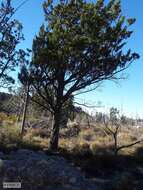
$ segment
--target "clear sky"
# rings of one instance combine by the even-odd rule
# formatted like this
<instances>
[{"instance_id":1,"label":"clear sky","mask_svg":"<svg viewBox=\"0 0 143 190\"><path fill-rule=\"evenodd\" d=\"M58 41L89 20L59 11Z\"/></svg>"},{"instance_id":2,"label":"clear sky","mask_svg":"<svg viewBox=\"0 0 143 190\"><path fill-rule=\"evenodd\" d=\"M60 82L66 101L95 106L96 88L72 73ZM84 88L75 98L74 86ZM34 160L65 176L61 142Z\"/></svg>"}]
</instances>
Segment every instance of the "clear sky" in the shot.
<instances>
[{"instance_id":1,"label":"clear sky","mask_svg":"<svg viewBox=\"0 0 143 190\"><path fill-rule=\"evenodd\" d=\"M112 82L105 82L98 90L76 97L78 98L95 105L100 100L105 107L107 109L112 106L118 107L120 110L122 107L122 112L130 116L134 116L143 117L143 45L142 47L143 41L143 0L121 0L123 13L125 15L132 18L132 17L137 19L136 23L132 27L134 33L132 37L128 42L128 47L140 54L141 58L133 63L132 65L126 72L128 75L128 79L120 81L120 86ZM25 36L25 41L21 45L22 48L31 48L32 44L32 40L39 30L40 25L44 22L44 17L42 8L42 4L43 0L30 0L16 13L15 17L19 19L23 24L23 32ZM22 0L13 0L15 6L20 4ZM104 110L101 108L97 110Z\"/></svg>"}]
</instances>

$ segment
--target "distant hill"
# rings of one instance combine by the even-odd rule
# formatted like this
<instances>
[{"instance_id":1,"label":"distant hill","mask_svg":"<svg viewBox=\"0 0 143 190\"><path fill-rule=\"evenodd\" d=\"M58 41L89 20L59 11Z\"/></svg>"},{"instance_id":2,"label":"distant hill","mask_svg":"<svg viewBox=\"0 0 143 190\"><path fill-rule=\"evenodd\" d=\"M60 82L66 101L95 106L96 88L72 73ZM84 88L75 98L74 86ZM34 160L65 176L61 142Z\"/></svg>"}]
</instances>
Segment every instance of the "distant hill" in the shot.
<instances>
[{"instance_id":1,"label":"distant hill","mask_svg":"<svg viewBox=\"0 0 143 190\"><path fill-rule=\"evenodd\" d=\"M4 112L8 113L8 110L6 108L6 106L5 106L12 97L13 95L8 93L2 92L0 92L0 112Z\"/></svg>"},{"instance_id":2,"label":"distant hill","mask_svg":"<svg viewBox=\"0 0 143 190\"><path fill-rule=\"evenodd\" d=\"M4 100L4 102L9 100L13 95L8 93L2 92L0 92L0 102L3 102Z\"/></svg>"},{"instance_id":3,"label":"distant hill","mask_svg":"<svg viewBox=\"0 0 143 190\"><path fill-rule=\"evenodd\" d=\"M4 112L6 114L18 114L18 113L22 114L21 106L18 102L20 101L12 94L3 92L0 92L0 112ZM72 120L74 120L80 123L87 123L87 122L92 120L92 118L89 114L84 111L83 111L81 107L73 106L72 110L71 111L70 116L67 116ZM37 106L37 110L35 106L33 108L33 103L31 102L29 102L28 111L27 109L28 113L29 114L39 118L43 116L43 112L46 117L50 115L50 113L49 112L45 110L45 111L40 110L40 113ZM67 118L65 113L64 115L62 124L63 123L65 123L65 126L67 123ZM38 111L38 115L37 117L37 113ZM63 125L64 127L64 124Z\"/></svg>"}]
</instances>

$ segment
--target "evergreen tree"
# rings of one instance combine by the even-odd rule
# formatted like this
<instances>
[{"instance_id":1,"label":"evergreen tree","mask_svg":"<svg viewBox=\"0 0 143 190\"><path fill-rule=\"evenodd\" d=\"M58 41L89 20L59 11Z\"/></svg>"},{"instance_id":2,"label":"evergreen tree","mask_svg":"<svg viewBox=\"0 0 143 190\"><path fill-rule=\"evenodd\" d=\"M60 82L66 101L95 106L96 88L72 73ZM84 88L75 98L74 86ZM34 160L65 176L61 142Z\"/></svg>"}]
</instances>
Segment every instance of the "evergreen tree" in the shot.
<instances>
[{"instance_id":1,"label":"evergreen tree","mask_svg":"<svg viewBox=\"0 0 143 190\"><path fill-rule=\"evenodd\" d=\"M15 66L21 62L22 62L25 55L25 52L22 50L18 50L17 47L21 40L23 40L22 27L21 23L13 18L14 12L15 14L15 10L11 5L11 0L4 0L6 1L1 1L0 6L0 87L7 87L10 85L8 84L14 83L14 80L9 74L10 71L14 71L15 70Z\"/></svg>"},{"instance_id":2,"label":"evergreen tree","mask_svg":"<svg viewBox=\"0 0 143 190\"><path fill-rule=\"evenodd\" d=\"M54 116L54 124L51 137L50 145L52 150L57 150L58 146L59 130L62 117L62 108L65 102L69 99L71 95L75 95L89 90L89 86L93 89L97 88L104 80L113 80L121 78L120 73L126 69L135 59L139 58L139 55L131 51L130 49L126 51L124 47L133 32L129 30L129 26L135 22L135 19L126 19L122 14L120 1L112 0L109 3L105 4L103 0L99 0L95 3L92 3L81 0L73 1L62 0L56 5L51 1L44 2L43 8L44 6L45 17L47 24L41 26L39 34L35 38L33 42L33 55L31 65L31 70L33 83L32 86L41 98L47 103L43 106L49 107Z\"/></svg>"}]
</instances>

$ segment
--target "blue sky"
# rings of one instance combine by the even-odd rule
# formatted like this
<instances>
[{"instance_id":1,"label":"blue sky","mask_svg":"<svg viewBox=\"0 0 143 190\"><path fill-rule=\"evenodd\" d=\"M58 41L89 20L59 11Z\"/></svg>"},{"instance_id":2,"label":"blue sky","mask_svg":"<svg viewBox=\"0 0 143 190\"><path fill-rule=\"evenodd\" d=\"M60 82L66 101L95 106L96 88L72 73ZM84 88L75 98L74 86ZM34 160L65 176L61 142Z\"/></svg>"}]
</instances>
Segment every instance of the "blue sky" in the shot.
<instances>
[{"instance_id":1,"label":"blue sky","mask_svg":"<svg viewBox=\"0 0 143 190\"><path fill-rule=\"evenodd\" d=\"M122 112L128 115L128 116L141 117L143 118L143 52L143 48L142 44L143 38L143 13L142 9L143 5L143 0L121 0L123 13L125 15L132 18L132 17L137 19L136 23L132 27L134 33L131 38L128 42L128 47L140 54L141 58L133 63L132 66L125 72L128 74L128 78L119 82L120 84L118 85L112 82L106 82L97 90L77 97L77 100L82 101L82 100L91 104L95 104L100 100L105 107L105 110L112 106L117 107L120 109L122 108ZM31 48L32 44L32 40L39 30L40 25L43 23L44 19L42 8L42 4L43 0L30 0L16 13L15 17L19 19L23 24L23 32L25 36L25 41L19 45L23 48ZM18 5L22 1L17 0L13 0L15 6ZM103 107L97 110L102 110L103 112Z\"/></svg>"}]
</instances>

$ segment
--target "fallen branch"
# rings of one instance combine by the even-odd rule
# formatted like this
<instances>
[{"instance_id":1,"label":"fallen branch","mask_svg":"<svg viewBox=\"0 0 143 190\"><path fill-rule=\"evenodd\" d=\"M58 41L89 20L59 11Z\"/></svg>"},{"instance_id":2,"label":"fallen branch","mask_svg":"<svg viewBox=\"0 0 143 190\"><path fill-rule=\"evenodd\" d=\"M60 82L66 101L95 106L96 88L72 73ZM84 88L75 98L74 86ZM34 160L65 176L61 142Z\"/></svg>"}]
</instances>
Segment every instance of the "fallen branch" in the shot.
<instances>
[{"instance_id":1,"label":"fallen branch","mask_svg":"<svg viewBox=\"0 0 143 190\"><path fill-rule=\"evenodd\" d=\"M123 145L117 148L117 152L122 149L127 148L128 148L135 145L140 143L143 142L143 138L142 140L136 141L136 142L125 145Z\"/></svg>"}]
</instances>

